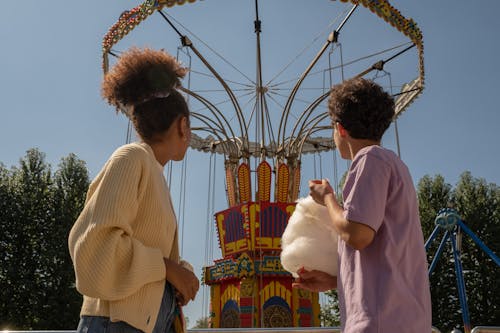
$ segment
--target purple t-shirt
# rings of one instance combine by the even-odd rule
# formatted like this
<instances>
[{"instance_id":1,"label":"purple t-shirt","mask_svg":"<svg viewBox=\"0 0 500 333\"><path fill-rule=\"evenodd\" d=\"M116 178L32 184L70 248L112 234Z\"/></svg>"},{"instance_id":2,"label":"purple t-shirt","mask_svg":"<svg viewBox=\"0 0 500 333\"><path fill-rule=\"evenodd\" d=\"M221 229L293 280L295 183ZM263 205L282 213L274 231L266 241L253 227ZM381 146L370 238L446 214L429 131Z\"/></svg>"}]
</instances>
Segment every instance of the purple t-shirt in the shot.
<instances>
[{"instance_id":1,"label":"purple t-shirt","mask_svg":"<svg viewBox=\"0 0 500 333\"><path fill-rule=\"evenodd\" d=\"M352 162L343 190L344 206L344 216L348 220L365 224L375 231L373 242L363 250L359 251L352 248L340 239L338 245L339 263L338 290L343 333L389 333L394 332L417 333L431 332L431 304L427 263L415 189L408 168L393 152L379 146L368 146L358 152Z\"/></svg>"}]
</instances>

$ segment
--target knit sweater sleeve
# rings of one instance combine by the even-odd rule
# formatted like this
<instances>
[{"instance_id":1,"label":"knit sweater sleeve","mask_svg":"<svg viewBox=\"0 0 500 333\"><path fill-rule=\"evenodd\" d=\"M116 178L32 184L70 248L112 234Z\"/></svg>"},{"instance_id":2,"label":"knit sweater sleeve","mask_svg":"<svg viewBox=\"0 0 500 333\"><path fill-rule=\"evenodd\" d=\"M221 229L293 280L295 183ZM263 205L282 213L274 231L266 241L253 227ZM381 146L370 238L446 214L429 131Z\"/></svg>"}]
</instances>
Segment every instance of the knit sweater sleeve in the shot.
<instances>
[{"instance_id":1,"label":"knit sweater sleeve","mask_svg":"<svg viewBox=\"0 0 500 333\"><path fill-rule=\"evenodd\" d=\"M134 237L132 225L138 209L140 199L146 189L146 182L151 169L144 165L146 160L145 153L139 149L133 149L129 147L120 149L114 153L89 190L87 201L83 210L70 233L69 240L70 253L74 263L77 289L83 294L92 297L107 300L119 300L136 293L140 288L149 283L165 279L165 267L161 250L146 246Z\"/></svg>"}]
</instances>

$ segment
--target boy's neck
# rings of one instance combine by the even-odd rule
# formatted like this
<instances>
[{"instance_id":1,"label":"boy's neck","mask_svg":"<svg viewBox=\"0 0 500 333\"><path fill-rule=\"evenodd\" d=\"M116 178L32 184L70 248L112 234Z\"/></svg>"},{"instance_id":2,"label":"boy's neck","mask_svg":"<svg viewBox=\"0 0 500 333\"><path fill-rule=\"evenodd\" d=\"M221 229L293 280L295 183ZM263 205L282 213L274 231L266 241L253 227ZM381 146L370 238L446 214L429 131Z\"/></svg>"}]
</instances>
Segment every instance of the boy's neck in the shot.
<instances>
[{"instance_id":1,"label":"boy's neck","mask_svg":"<svg viewBox=\"0 0 500 333\"><path fill-rule=\"evenodd\" d=\"M360 150L366 147L375 145L380 146L380 141L364 139L354 139L352 137L348 144L349 152L350 155L348 159L353 160L356 155L359 151Z\"/></svg>"}]
</instances>

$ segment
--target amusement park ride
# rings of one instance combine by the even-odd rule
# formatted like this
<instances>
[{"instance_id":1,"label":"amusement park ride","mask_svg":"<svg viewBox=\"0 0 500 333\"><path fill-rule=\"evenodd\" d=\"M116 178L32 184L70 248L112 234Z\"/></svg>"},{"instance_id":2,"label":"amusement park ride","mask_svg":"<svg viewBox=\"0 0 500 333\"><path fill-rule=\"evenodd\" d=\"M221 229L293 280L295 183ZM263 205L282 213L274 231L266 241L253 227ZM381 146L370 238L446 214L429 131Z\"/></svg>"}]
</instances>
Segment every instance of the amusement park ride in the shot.
<instances>
[{"instance_id":1,"label":"amusement park ride","mask_svg":"<svg viewBox=\"0 0 500 333\"><path fill-rule=\"evenodd\" d=\"M331 137L329 119L324 105L329 92L328 88L314 97L313 101L304 107L297 107L297 94L303 87L304 82L321 59L331 55L334 49L342 60L340 43L342 30L357 10L367 9L398 31L407 39L407 43L382 60L377 61L355 75L364 76L372 72L385 72L384 66L412 48L416 51L417 77L402 86L400 92L395 93L397 117L422 92L424 85L423 48L422 34L414 21L405 17L385 0L343 0L348 9L343 12L341 21L329 34L328 38L294 84L281 109L272 111L268 105L273 87L263 81L261 45L261 22L259 16L259 2L255 0L256 78L251 89L254 93L254 106L250 115L245 113L233 88L206 59L189 36L180 32L179 27L169 15L173 7L184 4L192 6L196 0L148 0L131 10L123 13L106 35L103 42L103 71L109 71L109 57L119 54L112 48L136 27L154 13L159 13L178 35L184 48L195 55L223 89L229 100L230 107L223 107L188 86L180 88L188 97L201 105L201 109L192 111L193 125L192 148L204 152L217 153L224 156L225 184L228 208L214 214L222 257L203 270L203 282L210 287L211 327L302 327L319 326L319 301L318 294L292 289L292 277L281 265L279 258L281 236L294 209L300 190L302 154L334 151L335 146ZM329 134L322 137L317 135L322 132ZM331 7L341 4L332 2ZM297 117L292 113L298 110Z\"/></svg>"},{"instance_id":2,"label":"amusement park ride","mask_svg":"<svg viewBox=\"0 0 500 333\"><path fill-rule=\"evenodd\" d=\"M461 256L461 245L462 233L468 235L480 249L488 255L496 265L500 267L500 258L488 248L474 232L470 230L455 210L450 208L446 208L439 211L435 221L436 226L425 245L427 253L431 244L437 237L442 230L444 233L442 239L430 265L429 270L429 276L432 275L437 263L441 256L447 242L450 243L453 256L455 268L455 272L460 304L462 312L462 317L464 325L464 332L467 333L471 332L471 325L465 287ZM492 330L494 333L496 330Z\"/></svg>"}]
</instances>

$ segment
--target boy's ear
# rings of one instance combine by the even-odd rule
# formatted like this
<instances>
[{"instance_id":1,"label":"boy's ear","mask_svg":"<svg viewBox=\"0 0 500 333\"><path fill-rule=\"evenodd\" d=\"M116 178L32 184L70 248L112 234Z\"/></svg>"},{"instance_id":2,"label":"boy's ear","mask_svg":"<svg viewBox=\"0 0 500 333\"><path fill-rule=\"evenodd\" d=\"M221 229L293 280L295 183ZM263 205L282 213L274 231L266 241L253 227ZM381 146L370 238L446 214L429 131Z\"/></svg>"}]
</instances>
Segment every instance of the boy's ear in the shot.
<instances>
[{"instance_id":1,"label":"boy's ear","mask_svg":"<svg viewBox=\"0 0 500 333\"><path fill-rule=\"evenodd\" d=\"M338 122L336 123L337 129L338 131L340 136L343 137L344 137L348 134L347 131L340 122Z\"/></svg>"}]
</instances>

